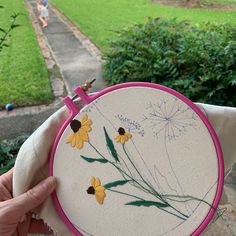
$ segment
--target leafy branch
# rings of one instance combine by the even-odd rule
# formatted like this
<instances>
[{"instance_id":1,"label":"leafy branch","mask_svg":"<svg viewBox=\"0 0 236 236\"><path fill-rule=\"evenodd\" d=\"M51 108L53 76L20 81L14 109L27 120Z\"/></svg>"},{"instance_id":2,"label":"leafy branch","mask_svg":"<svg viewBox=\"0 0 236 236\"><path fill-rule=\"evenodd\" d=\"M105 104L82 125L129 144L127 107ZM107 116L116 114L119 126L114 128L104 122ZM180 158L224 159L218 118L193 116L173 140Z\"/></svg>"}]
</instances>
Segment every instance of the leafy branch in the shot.
<instances>
[{"instance_id":1,"label":"leafy branch","mask_svg":"<svg viewBox=\"0 0 236 236\"><path fill-rule=\"evenodd\" d=\"M11 36L10 34L14 28L19 27L20 25L16 23L17 18L18 18L20 14L21 16L21 13L13 13L10 18L11 18L11 21L10 25L8 29L3 29L5 28L0 27L0 32L4 33L3 34L0 38L0 52L2 51L4 47L9 47L9 45L7 43L8 38ZM0 6L0 8L3 8L3 6Z\"/></svg>"}]
</instances>

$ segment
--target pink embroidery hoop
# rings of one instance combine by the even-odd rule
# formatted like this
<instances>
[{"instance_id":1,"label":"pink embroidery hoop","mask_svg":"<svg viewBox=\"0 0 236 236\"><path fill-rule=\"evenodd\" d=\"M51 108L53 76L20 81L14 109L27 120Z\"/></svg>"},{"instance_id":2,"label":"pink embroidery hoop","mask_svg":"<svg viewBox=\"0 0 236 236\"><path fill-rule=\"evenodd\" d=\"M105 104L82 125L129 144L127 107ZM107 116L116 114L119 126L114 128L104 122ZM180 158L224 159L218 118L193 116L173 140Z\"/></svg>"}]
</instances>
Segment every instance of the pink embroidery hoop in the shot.
<instances>
[{"instance_id":1,"label":"pink embroidery hoop","mask_svg":"<svg viewBox=\"0 0 236 236\"><path fill-rule=\"evenodd\" d=\"M78 87L74 90L77 95L82 99L85 104L89 104L104 95L114 91L125 88L134 87L147 87L157 89L168 93L176 97L181 100L193 110L199 117L205 125L213 141L218 160L218 175L217 188L214 200L212 204L212 207L200 225L194 231L191 235L195 236L199 235L204 230L211 220L215 214L215 210L218 206L222 193L224 181L224 169L223 156L219 141L215 132L208 120L198 107L187 98L179 93L169 88L159 85L150 83L142 82L134 82L128 83L121 84L107 88L96 94L92 96L88 96L82 89L81 87ZM53 176L54 174L53 170L55 153L61 136L66 128L70 123L70 122L79 112L79 110L70 97L66 97L64 100L65 105L69 108L70 114L68 118L64 123L59 131L52 148L50 156L49 169L49 175ZM52 195L52 199L58 213L61 218L74 234L79 236L82 235L75 227L71 222L67 216L62 208L56 193L55 191Z\"/></svg>"}]
</instances>

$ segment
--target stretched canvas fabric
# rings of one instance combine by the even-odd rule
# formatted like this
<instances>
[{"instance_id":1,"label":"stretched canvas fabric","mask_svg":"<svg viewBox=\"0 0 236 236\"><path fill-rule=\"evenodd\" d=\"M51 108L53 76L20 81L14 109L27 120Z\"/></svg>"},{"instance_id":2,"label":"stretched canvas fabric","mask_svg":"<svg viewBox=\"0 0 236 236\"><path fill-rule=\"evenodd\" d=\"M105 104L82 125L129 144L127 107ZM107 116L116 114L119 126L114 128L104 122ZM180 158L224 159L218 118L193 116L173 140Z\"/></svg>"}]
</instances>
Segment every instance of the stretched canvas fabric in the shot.
<instances>
[{"instance_id":1,"label":"stretched canvas fabric","mask_svg":"<svg viewBox=\"0 0 236 236\"><path fill-rule=\"evenodd\" d=\"M48 176L48 164L49 152L59 129L69 114L68 108L63 107L44 122L27 140L22 146L18 155L14 169L13 182L13 196L18 196ZM236 139L236 108L224 107L202 104L196 104L205 114L214 128L219 138L223 150L225 165L226 172L236 160L236 149L234 144ZM36 213L41 218L53 229L56 234L65 236L69 235L73 235L67 227L58 216L50 197ZM82 103L78 102L79 106L82 107Z\"/></svg>"}]
</instances>

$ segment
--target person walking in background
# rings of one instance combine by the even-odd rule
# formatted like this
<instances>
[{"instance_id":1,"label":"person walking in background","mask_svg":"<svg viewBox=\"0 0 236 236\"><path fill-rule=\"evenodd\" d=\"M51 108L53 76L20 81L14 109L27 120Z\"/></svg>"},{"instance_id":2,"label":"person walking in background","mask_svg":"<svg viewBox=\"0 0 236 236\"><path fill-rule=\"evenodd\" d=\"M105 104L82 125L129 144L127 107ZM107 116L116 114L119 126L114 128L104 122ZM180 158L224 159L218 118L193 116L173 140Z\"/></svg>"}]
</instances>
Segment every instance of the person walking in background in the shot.
<instances>
[{"instance_id":1,"label":"person walking in background","mask_svg":"<svg viewBox=\"0 0 236 236\"><path fill-rule=\"evenodd\" d=\"M48 1L46 0L39 0L37 6L37 7L39 14L39 20L41 21L43 29L44 28L48 26L48 19L49 15L48 8Z\"/></svg>"}]
</instances>

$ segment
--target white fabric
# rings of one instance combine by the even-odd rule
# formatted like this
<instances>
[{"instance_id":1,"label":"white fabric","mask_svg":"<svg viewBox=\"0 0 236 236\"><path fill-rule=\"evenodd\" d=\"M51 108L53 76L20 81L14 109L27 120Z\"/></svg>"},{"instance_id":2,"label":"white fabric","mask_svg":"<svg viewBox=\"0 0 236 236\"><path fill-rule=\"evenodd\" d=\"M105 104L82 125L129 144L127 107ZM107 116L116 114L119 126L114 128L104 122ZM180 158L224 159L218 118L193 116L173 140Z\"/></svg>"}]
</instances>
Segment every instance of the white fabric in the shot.
<instances>
[{"instance_id":1,"label":"white fabric","mask_svg":"<svg viewBox=\"0 0 236 236\"><path fill-rule=\"evenodd\" d=\"M19 195L26 191L40 181L48 176L48 160L50 149L60 127L68 116L68 112L67 108L63 107L44 122L27 140L22 146L18 154L14 170L13 181L13 195L14 197ZM218 135L223 151L225 163L225 170L230 169L233 163L236 162L236 108L224 107L202 104L197 104L201 110L205 113ZM56 211L50 198L40 207L42 208L36 213L59 235L67 236L73 235L57 215Z\"/></svg>"}]
</instances>

